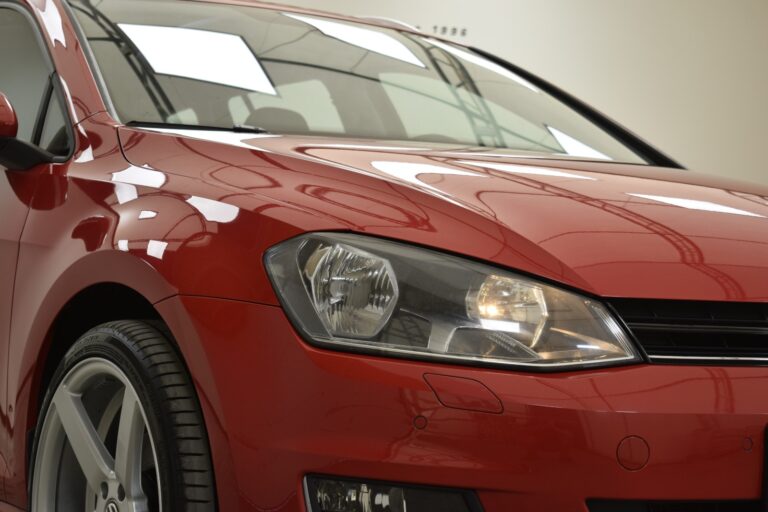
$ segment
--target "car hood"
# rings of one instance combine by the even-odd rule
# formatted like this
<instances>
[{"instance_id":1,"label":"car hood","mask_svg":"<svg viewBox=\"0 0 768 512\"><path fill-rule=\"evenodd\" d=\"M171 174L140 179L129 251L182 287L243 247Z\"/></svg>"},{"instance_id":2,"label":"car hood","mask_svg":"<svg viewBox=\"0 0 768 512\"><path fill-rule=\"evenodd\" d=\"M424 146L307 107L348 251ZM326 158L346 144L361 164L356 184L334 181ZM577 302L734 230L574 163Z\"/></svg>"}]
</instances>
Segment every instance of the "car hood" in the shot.
<instances>
[{"instance_id":1,"label":"car hood","mask_svg":"<svg viewBox=\"0 0 768 512\"><path fill-rule=\"evenodd\" d=\"M327 220L322 226L328 229L347 229L409 241L478 258L605 296L703 300L768 301L768 188L708 176L688 171L604 162L561 159L480 148L374 142L313 137L277 137L197 131L153 131L128 129L120 131L126 157L135 165L192 177L201 182L221 185L222 179L230 186L302 209Z\"/></svg>"}]
</instances>

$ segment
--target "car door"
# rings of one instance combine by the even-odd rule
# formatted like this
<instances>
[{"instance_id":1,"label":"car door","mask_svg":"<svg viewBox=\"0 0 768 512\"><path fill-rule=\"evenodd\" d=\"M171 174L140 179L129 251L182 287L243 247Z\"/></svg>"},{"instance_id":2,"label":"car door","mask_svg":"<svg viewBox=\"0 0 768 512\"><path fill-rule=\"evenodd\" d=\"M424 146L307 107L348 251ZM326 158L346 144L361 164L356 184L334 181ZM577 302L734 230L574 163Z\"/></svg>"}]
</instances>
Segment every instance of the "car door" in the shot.
<instances>
[{"instance_id":1,"label":"car door","mask_svg":"<svg viewBox=\"0 0 768 512\"><path fill-rule=\"evenodd\" d=\"M46 53L42 49L42 42L30 16L18 5L0 1L0 91L10 100L19 121L18 138L44 147L61 143L56 140L55 127L60 124L58 117L63 118L58 108L48 108L53 102L58 101L52 93L52 68ZM0 419L0 477L6 477L8 470L6 463L10 439L8 415L13 413L8 408L6 375L12 305L20 240L29 209L32 204L38 175L50 166L41 166L25 170L10 170L0 165Z\"/></svg>"}]
</instances>

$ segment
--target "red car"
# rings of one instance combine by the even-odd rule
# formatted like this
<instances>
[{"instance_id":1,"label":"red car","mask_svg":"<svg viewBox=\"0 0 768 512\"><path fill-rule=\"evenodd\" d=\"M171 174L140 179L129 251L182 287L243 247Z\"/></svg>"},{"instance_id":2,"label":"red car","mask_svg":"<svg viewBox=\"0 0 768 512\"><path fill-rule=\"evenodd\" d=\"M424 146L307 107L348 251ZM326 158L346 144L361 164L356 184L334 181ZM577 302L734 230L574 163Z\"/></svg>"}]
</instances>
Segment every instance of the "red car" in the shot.
<instances>
[{"instance_id":1,"label":"red car","mask_svg":"<svg viewBox=\"0 0 768 512\"><path fill-rule=\"evenodd\" d=\"M765 466L768 396L768 189L689 172L621 127L550 84L493 56L386 21L356 19L241 0L0 0L0 368L0 511L538 512L763 511L768 505Z\"/></svg>"}]
</instances>

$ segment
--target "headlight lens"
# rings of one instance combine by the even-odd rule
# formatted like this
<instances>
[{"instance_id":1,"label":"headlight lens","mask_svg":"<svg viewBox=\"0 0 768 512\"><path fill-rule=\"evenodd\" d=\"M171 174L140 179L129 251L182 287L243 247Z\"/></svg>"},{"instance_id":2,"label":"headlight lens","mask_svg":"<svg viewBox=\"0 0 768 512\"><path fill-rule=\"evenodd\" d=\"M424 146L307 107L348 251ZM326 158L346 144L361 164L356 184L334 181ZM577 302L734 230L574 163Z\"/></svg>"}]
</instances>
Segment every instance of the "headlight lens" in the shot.
<instances>
[{"instance_id":1,"label":"headlight lens","mask_svg":"<svg viewBox=\"0 0 768 512\"><path fill-rule=\"evenodd\" d=\"M276 290L293 323L311 341L319 344L410 357L421 357L546 369L637 361L641 359L624 331L604 306L595 300L490 266L438 252L389 241L357 235L332 233L307 235L290 240L268 251L266 264Z\"/></svg>"},{"instance_id":2,"label":"headlight lens","mask_svg":"<svg viewBox=\"0 0 768 512\"><path fill-rule=\"evenodd\" d=\"M398 291L396 279L390 263L384 259L347 245L339 243L322 243L307 247L308 253L300 268L315 311L329 333L335 337L369 338L379 333L392 314L397 301Z\"/></svg>"}]
</instances>

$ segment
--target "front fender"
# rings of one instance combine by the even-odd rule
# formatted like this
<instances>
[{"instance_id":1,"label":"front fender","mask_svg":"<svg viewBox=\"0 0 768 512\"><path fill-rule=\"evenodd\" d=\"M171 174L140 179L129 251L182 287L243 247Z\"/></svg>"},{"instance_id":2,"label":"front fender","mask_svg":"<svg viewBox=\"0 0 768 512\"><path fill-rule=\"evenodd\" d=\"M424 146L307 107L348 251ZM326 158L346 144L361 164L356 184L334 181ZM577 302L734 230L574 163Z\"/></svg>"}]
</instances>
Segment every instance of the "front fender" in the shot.
<instances>
[{"instance_id":1,"label":"front fender","mask_svg":"<svg viewBox=\"0 0 768 512\"><path fill-rule=\"evenodd\" d=\"M0 427L10 473L6 486L8 500L22 506L26 500L26 434L35 421L37 390L55 322L59 314L76 294L96 284L113 283L132 289L153 305L176 296L237 298L267 304L278 304L260 260L268 246L307 229L339 229L339 223L329 222L288 206L262 203L246 195L182 176L167 174L128 163L122 155L114 122L105 114L97 114L77 126L78 150L70 163L54 166L36 176L36 193L28 198L29 214L21 240L10 341L7 351L7 380L0 383L7 408L7 419ZM206 419L213 438L226 438L216 412L217 392L194 341L197 334L188 328L183 312L155 306L179 342L185 360L195 362L190 365L206 411Z\"/></svg>"}]
</instances>

